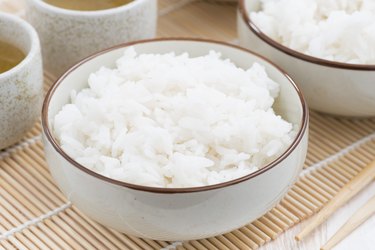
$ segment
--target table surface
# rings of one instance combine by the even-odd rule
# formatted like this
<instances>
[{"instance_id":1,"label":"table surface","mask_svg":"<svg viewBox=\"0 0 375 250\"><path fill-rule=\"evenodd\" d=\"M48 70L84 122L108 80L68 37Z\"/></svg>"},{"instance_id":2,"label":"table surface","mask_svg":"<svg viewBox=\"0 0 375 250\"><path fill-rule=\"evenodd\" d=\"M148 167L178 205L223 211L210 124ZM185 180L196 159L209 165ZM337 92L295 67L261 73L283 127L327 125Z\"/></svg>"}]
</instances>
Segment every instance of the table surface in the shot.
<instances>
[{"instance_id":1,"label":"table surface","mask_svg":"<svg viewBox=\"0 0 375 250\"><path fill-rule=\"evenodd\" d=\"M215 1L173 0L159 0L159 6L158 37L164 37L168 36L177 37L195 37L208 38L236 43L237 39L236 28L236 7L232 4L219 4ZM316 230L310 237L298 244L293 238L301 228L305 222L300 223L280 235L274 240L259 248L264 250L281 249L318 249L346 220L354 212L372 196L375 195L375 184L373 183L352 200L340 209ZM373 216L335 248L336 250L351 249L359 249L366 250L375 249L375 216ZM18 15L22 17L24 13L23 7L24 3L22 0L0 0L0 11L9 12ZM346 148L337 148L335 155L341 152L351 145L346 145ZM365 136L368 138L374 135L374 130ZM369 120L370 126L372 126L375 120ZM327 158L332 155L328 154L324 157ZM170 250L175 247L169 246ZM354 141L353 145L359 141Z\"/></svg>"}]
</instances>

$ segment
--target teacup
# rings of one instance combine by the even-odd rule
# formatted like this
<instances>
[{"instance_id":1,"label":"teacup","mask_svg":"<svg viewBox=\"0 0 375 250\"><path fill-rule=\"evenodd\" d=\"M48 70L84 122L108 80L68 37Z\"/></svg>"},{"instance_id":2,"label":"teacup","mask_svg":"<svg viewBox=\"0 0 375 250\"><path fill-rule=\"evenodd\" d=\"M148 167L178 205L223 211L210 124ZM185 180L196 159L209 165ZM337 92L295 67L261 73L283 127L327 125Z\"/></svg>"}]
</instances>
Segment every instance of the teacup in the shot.
<instances>
[{"instance_id":1,"label":"teacup","mask_svg":"<svg viewBox=\"0 0 375 250\"><path fill-rule=\"evenodd\" d=\"M156 29L157 9L157 0L135 0L119 7L102 10L90 11L85 11L66 9L49 4L42 0L27 0L26 18L36 29L40 36L45 69L50 73L56 76L61 74L76 62L91 54L106 48L125 42L142 39L151 38L155 36Z\"/></svg>"},{"instance_id":2,"label":"teacup","mask_svg":"<svg viewBox=\"0 0 375 250\"><path fill-rule=\"evenodd\" d=\"M13 46L23 52L25 56L23 60L10 69L0 73L0 149L3 149L21 140L24 135L35 123L40 114L41 105L43 96L43 78L42 59L39 40L37 33L31 25L19 18L8 14L0 13L0 40L5 43Z\"/></svg>"}]
</instances>

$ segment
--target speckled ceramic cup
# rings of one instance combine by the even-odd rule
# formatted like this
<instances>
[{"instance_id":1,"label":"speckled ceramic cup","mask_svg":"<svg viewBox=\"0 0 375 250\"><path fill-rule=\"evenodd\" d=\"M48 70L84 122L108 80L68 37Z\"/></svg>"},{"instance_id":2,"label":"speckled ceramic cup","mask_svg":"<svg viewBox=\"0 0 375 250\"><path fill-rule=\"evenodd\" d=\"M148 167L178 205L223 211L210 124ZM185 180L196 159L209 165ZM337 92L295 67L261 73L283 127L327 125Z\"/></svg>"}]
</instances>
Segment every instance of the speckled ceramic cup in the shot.
<instances>
[{"instance_id":1,"label":"speckled ceramic cup","mask_svg":"<svg viewBox=\"0 0 375 250\"><path fill-rule=\"evenodd\" d=\"M8 14L4 14L0 12L0 40L11 44L23 51L26 56L20 63L13 68L0 74L0 149L3 149L19 141L29 129L33 126L40 114L41 105L43 96L43 78L42 63L39 39L36 32L31 25L19 18Z\"/></svg>"},{"instance_id":2,"label":"speckled ceramic cup","mask_svg":"<svg viewBox=\"0 0 375 250\"><path fill-rule=\"evenodd\" d=\"M44 63L45 68L48 72L58 76L78 61L91 54L108 47L125 42L147 38L151 38L155 36L157 17L157 0L136 0L120 7L110 9L94 11L79 11L60 8L46 3L42 0L27 0L26 18L36 29L39 34L41 40Z\"/></svg>"}]
</instances>

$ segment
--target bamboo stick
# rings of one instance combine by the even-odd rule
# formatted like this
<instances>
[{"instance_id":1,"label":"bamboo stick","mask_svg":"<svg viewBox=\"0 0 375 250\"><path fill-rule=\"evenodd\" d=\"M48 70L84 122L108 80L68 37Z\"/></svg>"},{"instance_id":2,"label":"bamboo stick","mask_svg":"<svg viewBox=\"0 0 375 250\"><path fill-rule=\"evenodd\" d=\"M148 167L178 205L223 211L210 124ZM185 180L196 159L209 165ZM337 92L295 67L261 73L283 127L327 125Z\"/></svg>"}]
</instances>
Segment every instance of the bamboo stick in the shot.
<instances>
[{"instance_id":1,"label":"bamboo stick","mask_svg":"<svg viewBox=\"0 0 375 250\"><path fill-rule=\"evenodd\" d=\"M375 177L375 161L373 161L364 168L361 172L342 188L336 196L330 201L327 204L321 211L312 218L310 222L295 238L298 242L307 235L323 222L334 212L340 207L348 201L355 195L371 182Z\"/></svg>"},{"instance_id":2,"label":"bamboo stick","mask_svg":"<svg viewBox=\"0 0 375 250\"><path fill-rule=\"evenodd\" d=\"M373 196L370 200L355 213L336 233L322 248L321 246L321 250L328 250L332 248L341 241L348 235L364 222L375 213L375 196Z\"/></svg>"}]
</instances>

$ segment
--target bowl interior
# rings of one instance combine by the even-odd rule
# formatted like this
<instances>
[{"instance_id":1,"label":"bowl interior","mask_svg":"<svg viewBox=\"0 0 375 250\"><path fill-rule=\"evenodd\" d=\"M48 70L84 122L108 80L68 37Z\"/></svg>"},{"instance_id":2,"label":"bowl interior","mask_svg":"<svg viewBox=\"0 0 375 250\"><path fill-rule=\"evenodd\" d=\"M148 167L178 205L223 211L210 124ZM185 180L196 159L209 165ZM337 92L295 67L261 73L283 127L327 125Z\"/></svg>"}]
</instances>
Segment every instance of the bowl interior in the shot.
<instances>
[{"instance_id":1,"label":"bowl interior","mask_svg":"<svg viewBox=\"0 0 375 250\"><path fill-rule=\"evenodd\" d=\"M70 95L72 90L78 91L87 86L87 80L90 74L96 71L103 66L114 68L116 60L122 56L126 47L133 46L138 53L163 53L174 52L177 54L188 52L192 57L206 55L211 49L222 53L222 58L228 58L239 67L247 69L255 62L257 62L265 67L267 73L272 79L280 84L280 94L274 105L275 112L290 122L296 125L298 133L292 145L298 144L299 140L302 135L307 123L307 108L303 97L298 88L290 78L282 71L267 60L244 49L234 46L217 42L200 40L162 39L160 40L151 40L138 42L131 44L122 45L99 53L84 60L72 68L57 81L48 93L44 103L42 120L43 120L44 131L53 136L52 123L56 114L60 111L63 105L67 104L70 100ZM55 140L53 144L58 145L57 141L53 138L49 138L49 140ZM291 149L289 148L284 154Z\"/></svg>"},{"instance_id":2,"label":"bowl interior","mask_svg":"<svg viewBox=\"0 0 375 250\"><path fill-rule=\"evenodd\" d=\"M169 40L171 41L154 41L132 44L138 53L165 53L174 52L177 54L187 52L192 56L199 56L207 54L211 50L222 52L222 58L228 58L238 66L245 69L250 67L254 62L258 62L266 68L267 73L272 79L280 84L281 89L280 94L274 105L275 112L291 123L298 124L298 129L302 126L303 109L302 100L299 92L288 76L266 60L260 57L239 48L228 46L224 44L198 41ZM49 127L52 128L51 124L55 115L60 111L63 105L67 104L70 100L70 94L73 89L79 91L87 86L87 80L91 72L97 71L100 67L104 66L112 68L115 67L115 61L122 56L124 51L128 46L114 48L93 56L69 70L52 89L48 109L48 119Z\"/></svg>"},{"instance_id":3,"label":"bowl interior","mask_svg":"<svg viewBox=\"0 0 375 250\"><path fill-rule=\"evenodd\" d=\"M250 15L251 12L257 12L261 10L261 0L239 0L239 10L242 16L242 20L246 23L250 31L256 35L267 44L280 51L294 58L305 61L310 63L328 67L333 68L347 69L351 70L370 71L375 71L375 64L357 64L345 62L334 61L314 56L295 50L284 45L278 41L273 39L265 33L251 20Z\"/></svg>"}]
</instances>

